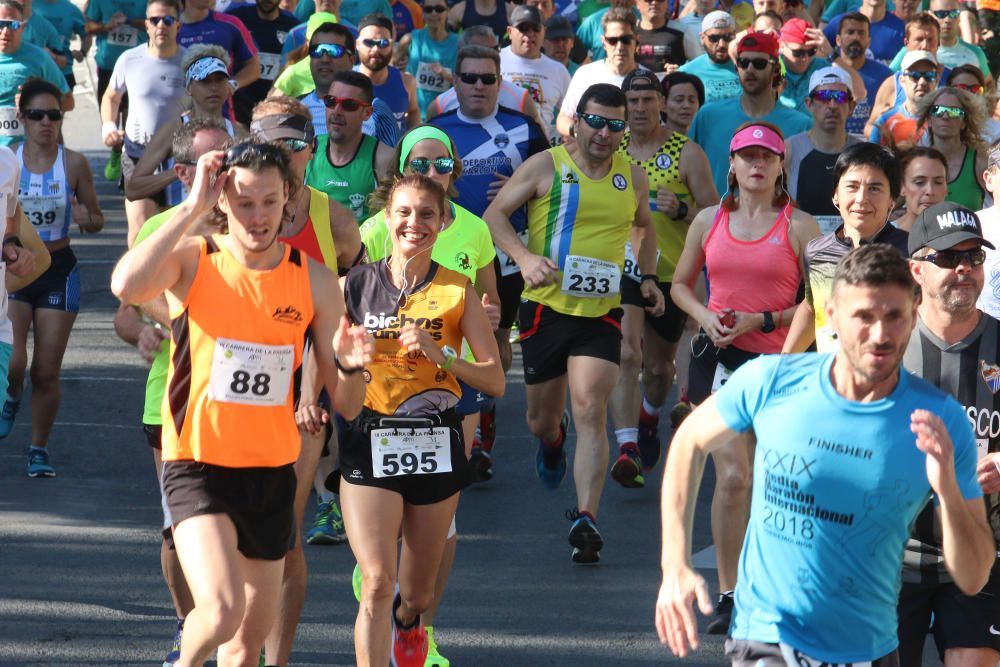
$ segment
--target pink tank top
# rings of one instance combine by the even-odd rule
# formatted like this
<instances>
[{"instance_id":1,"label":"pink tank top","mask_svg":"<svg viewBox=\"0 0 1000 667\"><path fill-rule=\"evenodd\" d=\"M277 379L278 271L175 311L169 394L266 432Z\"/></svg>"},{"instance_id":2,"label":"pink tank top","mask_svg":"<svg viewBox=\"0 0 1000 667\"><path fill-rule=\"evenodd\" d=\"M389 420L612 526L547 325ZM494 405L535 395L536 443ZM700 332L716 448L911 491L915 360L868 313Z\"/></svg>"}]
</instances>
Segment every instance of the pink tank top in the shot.
<instances>
[{"instance_id":1,"label":"pink tank top","mask_svg":"<svg viewBox=\"0 0 1000 667\"><path fill-rule=\"evenodd\" d=\"M726 308L749 313L776 312L795 306L797 293L802 279L799 262L788 238L792 208L787 204L779 214L774 224L764 236L754 241L743 241L732 237L729 228L729 212L720 206L704 247L710 295L708 308L716 313ZM766 335L760 328L735 338L733 345L741 350L763 354L780 353L791 321L786 321L785 325Z\"/></svg>"}]
</instances>

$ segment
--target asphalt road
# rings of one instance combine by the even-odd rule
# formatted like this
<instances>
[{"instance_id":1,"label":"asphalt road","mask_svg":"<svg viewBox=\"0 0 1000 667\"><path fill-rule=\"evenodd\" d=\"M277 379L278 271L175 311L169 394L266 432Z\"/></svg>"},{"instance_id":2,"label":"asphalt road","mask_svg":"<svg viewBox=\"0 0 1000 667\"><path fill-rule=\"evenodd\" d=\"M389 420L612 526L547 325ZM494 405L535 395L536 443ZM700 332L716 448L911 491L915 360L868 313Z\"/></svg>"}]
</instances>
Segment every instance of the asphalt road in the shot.
<instances>
[{"instance_id":1,"label":"asphalt road","mask_svg":"<svg viewBox=\"0 0 1000 667\"><path fill-rule=\"evenodd\" d=\"M0 665L159 665L170 645L175 618L159 569L160 502L150 452L139 427L146 368L136 352L116 338L111 324L117 302L108 289L110 270L125 246L125 226L120 194L101 177L105 157L92 93L77 88L77 106L64 127L67 146L88 151L109 225L100 235L73 239L83 275L82 308L64 362L62 408L49 446L59 477L48 480L27 479L25 472L31 405L26 401L12 434L0 443ZM571 565L564 511L576 503L570 479L556 492L544 491L534 474L535 444L526 431L523 383L515 371L500 407L494 481L465 491L458 510L459 549L451 581L435 625L439 647L454 665L632 665L673 664L667 650L658 644L652 624L654 602L659 583L658 471L648 477L647 489L624 490L609 480L598 522L606 543L601 563L591 568ZM354 561L349 546L306 546L310 575L308 597L292 658L292 665L353 665L352 629L356 608L349 583ZM709 546L707 494L711 483L711 465L696 517L696 552ZM705 638L702 650L683 665L724 665L719 638ZM714 591L716 581L710 558L704 552L697 560Z\"/></svg>"}]
</instances>

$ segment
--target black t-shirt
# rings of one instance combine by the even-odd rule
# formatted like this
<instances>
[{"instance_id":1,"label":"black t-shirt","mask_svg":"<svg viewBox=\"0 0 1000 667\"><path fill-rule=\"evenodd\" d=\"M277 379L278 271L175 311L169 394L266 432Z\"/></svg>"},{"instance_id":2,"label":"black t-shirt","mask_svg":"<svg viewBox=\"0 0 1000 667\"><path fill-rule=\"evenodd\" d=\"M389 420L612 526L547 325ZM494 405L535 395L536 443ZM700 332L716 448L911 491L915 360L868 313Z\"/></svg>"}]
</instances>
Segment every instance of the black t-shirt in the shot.
<instances>
[{"instance_id":1,"label":"black t-shirt","mask_svg":"<svg viewBox=\"0 0 1000 667\"><path fill-rule=\"evenodd\" d=\"M638 43L637 60L638 64L655 72L663 72L665 64L683 65L687 60L684 49L684 32L665 26L655 30L647 30L640 28L638 32Z\"/></svg>"},{"instance_id":2,"label":"black t-shirt","mask_svg":"<svg viewBox=\"0 0 1000 667\"><path fill-rule=\"evenodd\" d=\"M255 3L231 7L226 13L238 18L244 23L251 34L257 47L261 70L261 76L258 80L235 93L233 99L236 119L245 125L249 124L253 107L266 97L279 73L282 49L288 33L301 22L292 14L281 9L278 17L272 21L259 18Z\"/></svg>"}]
</instances>

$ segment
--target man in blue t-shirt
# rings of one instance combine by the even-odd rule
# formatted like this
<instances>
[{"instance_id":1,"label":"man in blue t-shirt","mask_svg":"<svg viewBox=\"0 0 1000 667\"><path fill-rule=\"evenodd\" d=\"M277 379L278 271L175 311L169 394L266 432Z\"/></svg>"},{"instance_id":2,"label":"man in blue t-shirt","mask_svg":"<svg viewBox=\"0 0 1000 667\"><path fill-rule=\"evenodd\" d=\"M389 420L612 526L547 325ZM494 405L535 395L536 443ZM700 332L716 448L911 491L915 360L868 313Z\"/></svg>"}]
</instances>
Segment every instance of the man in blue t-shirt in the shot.
<instances>
[{"instance_id":1,"label":"man in blue t-shirt","mask_svg":"<svg viewBox=\"0 0 1000 667\"><path fill-rule=\"evenodd\" d=\"M699 110L692 123L690 137L703 148L709 160L717 191L724 194L727 190L727 176L729 169L729 147L731 139L740 125L751 120L767 121L777 126L786 137L809 130L812 125L812 117L776 102L775 89L780 80L777 38L769 33L751 33L743 37L737 47L737 67L743 94L723 101L707 104Z\"/></svg>"},{"instance_id":2,"label":"man in blue t-shirt","mask_svg":"<svg viewBox=\"0 0 1000 667\"><path fill-rule=\"evenodd\" d=\"M872 105L883 82L892 75L892 71L885 65L867 57L868 50L872 42L870 19L860 11L839 16L836 44L841 53L836 63L852 67L862 79L867 93L866 99L858 102L847 122L847 132L859 136L864 136L864 128L871 115Z\"/></svg>"},{"instance_id":3,"label":"man in blue t-shirt","mask_svg":"<svg viewBox=\"0 0 1000 667\"><path fill-rule=\"evenodd\" d=\"M839 34L841 22L845 17L860 14L866 16L869 20L870 32L870 47L874 59L886 66L891 61L903 44L905 34L904 23L899 17L889 12L885 0L870 0L862 4L857 11L837 15L824 27L824 33L831 44L835 43L836 38Z\"/></svg>"},{"instance_id":4,"label":"man in blue t-shirt","mask_svg":"<svg viewBox=\"0 0 1000 667\"><path fill-rule=\"evenodd\" d=\"M898 666L896 605L903 551L911 524L933 493L944 528L943 558L959 589L973 595L986 583L996 553L976 474L976 443L966 415L956 400L922 379L901 371L900 364L916 318L916 290L906 260L887 244L867 244L850 253L838 265L826 311L841 343L837 353L764 356L745 364L685 420L672 441L663 484L663 533L672 537L662 545L663 578L656 609L658 636L679 656L698 646L692 604L696 597L703 614L712 611L705 581L691 568L691 521L705 456L752 429L756 437L751 508L740 561L733 616L726 648L733 665L781 665L871 663L873 667ZM968 219L947 214L934 220L932 236L946 245L971 234Z\"/></svg>"}]
</instances>

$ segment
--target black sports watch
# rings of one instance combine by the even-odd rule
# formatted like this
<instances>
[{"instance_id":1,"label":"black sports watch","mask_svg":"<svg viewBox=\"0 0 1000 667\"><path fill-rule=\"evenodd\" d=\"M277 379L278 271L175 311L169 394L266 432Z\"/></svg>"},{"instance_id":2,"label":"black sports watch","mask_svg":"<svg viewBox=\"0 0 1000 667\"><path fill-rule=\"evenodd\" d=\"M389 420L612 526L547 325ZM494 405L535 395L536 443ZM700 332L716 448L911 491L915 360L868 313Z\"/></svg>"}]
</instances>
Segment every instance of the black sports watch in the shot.
<instances>
[{"instance_id":1,"label":"black sports watch","mask_svg":"<svg viewBox=\"0 0 1000 667\"><path fill-rule=\"evenodd\" d=\"M774 320L772 315L770 311L766 311L762 313L763 317L763 324L761 330L765 333L769 333L773 332L776 328Z\"/></svg>"},{"instance_id":2,"label":"black sports watch","mask_svg":"<svg viewBox=\"0 0 1000 667\"><path fill-rule=\"evenodd\" d=\"M672 216L673 219L679 221L685 219L688 213L689 209L687 203L682 201L678 203L677 211L674 216Z\"/></svg>"}]
</instances>

